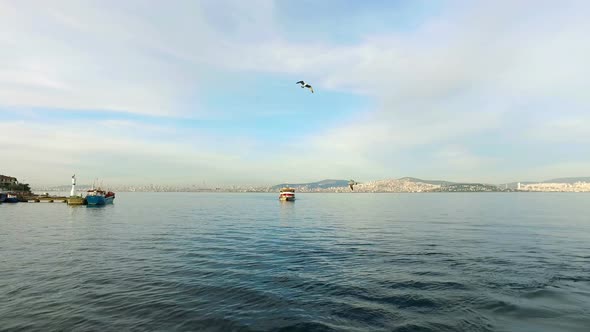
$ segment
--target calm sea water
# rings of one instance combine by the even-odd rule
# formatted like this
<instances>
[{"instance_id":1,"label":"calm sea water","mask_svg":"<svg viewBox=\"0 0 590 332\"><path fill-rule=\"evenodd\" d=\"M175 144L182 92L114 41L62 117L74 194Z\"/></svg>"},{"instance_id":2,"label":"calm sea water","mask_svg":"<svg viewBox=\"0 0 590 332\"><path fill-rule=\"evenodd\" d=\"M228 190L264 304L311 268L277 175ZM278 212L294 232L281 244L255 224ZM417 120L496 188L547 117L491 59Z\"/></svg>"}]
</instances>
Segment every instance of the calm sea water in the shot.
<instances>
[{"instance_id":1,"label":"calm sea water","mask_svg":"<svg viewBox=\"0 0 590 332\"><path fill-rule=\"evenodd\" d=\"M134 193L120 193L113 205L100 208L72 207L56 203L0 205L0 331L129 331L270 331L590 331L590 194L479 193L475 194L297 194L298 201L280 203L274 194Z\"/></svg>"}]
</instances>

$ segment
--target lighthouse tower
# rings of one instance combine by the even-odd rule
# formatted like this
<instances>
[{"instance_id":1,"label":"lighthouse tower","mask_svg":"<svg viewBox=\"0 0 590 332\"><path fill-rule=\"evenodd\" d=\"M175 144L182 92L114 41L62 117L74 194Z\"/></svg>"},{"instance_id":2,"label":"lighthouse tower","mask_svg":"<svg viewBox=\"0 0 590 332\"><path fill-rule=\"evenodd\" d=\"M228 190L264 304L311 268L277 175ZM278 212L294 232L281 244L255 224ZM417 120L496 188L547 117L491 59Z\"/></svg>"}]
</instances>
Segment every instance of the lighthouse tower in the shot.
<instances>
[{"instance_id":1,"label":"lighthouse tower","mask_svg":"<svg viewBox=\"0 0 590 332\"><path fill-rule=\"evenodd\" d=\"M70 194L70 196L75 196L75 188L76 182L75 173L72 177L72 186Z\"/></svg>"}]
</instances>

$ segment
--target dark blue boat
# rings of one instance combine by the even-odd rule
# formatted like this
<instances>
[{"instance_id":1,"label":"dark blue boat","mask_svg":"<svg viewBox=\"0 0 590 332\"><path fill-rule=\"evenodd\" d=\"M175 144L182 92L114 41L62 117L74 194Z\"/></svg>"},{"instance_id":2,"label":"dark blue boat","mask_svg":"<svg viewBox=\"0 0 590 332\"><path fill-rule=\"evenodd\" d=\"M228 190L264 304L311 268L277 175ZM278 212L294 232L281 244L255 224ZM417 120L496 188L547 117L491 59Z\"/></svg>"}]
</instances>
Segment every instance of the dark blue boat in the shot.
<instances>
[{"instance_id":1,"label":"dark blue boat","mask_svg":"<svg viewBox=\"0 0 590 332\"><path fill-rule=\"evenodd\" d=\"M92 190L88 190L86 198L87 205L90 206L104 205L113 203L115 196L116 195L112 192L106 192L100 189L90 189Z\"/></svg>"},{"instance_id":2,"label":"dark blue boat","mask_svg":"<svg viewBox=\"0 0 590 332\"><path fill-rule=\"evenodd\" d=\"M19 202L19 200L16 194L10 193L4 193L6 194L1 194L4 198L3 202L8 203L15 203Z\"/></svg>"}]
</instances>

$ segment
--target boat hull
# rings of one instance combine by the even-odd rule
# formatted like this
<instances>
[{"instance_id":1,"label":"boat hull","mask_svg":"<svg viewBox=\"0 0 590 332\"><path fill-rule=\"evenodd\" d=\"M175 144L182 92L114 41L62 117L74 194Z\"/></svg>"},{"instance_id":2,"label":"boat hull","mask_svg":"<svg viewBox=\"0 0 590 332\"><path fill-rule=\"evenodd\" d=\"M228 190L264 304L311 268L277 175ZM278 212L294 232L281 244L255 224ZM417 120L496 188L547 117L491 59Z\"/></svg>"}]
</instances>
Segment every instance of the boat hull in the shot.
<instances>
[{"instance_id":1,"label":"boat hull","mask_svg":"<svg viewBox=\"0 0 590 332\"><path fill-rule=\"evenodd\" d=\"M284 201L295 201L295 197L293 196L281 196L280 195L279 200Z\"/></svg>"},{"instance_id":2,"label":"boat hull","mask_svg":"<svg viewBox=\"0 0 590 332\"><path fill-rule=\"evenodd\" d=\"M18 203L19 201L18 197L11 195L6 195L8 196L4 196L4 203Z\"/></svg>"},{"instance_id":3,"label":"boat hull","mask_svg":"<svg viewBox=\"0 0 590 332\"><path fill-rule=\"evenodd\" d=\"M114 196L109 197L99 196L88 196L86 197L87 205L92 206L97 206L101 205L112 204L114 200Z\"/></svg>"}]
</instances>

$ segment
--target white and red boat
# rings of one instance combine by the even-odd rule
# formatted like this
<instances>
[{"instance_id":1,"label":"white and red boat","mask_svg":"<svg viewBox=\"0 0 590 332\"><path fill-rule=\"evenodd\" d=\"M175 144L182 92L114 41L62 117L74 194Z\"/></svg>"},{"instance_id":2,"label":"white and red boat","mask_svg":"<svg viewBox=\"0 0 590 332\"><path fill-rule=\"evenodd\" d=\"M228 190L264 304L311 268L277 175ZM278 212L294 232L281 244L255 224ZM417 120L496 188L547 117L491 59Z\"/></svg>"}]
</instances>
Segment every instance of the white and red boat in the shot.
<instances>
[{"instance_id":1,"label":"white and red boat","mask_svg":"<svg viewBox=\"0 0 590 332\"><path fill-rule=\"evenodd\" d=\"M295 199L295 189L293 188L285 187L280 189L279 200L284 201L294 201Z\"/></svg>"}]
</instances>

